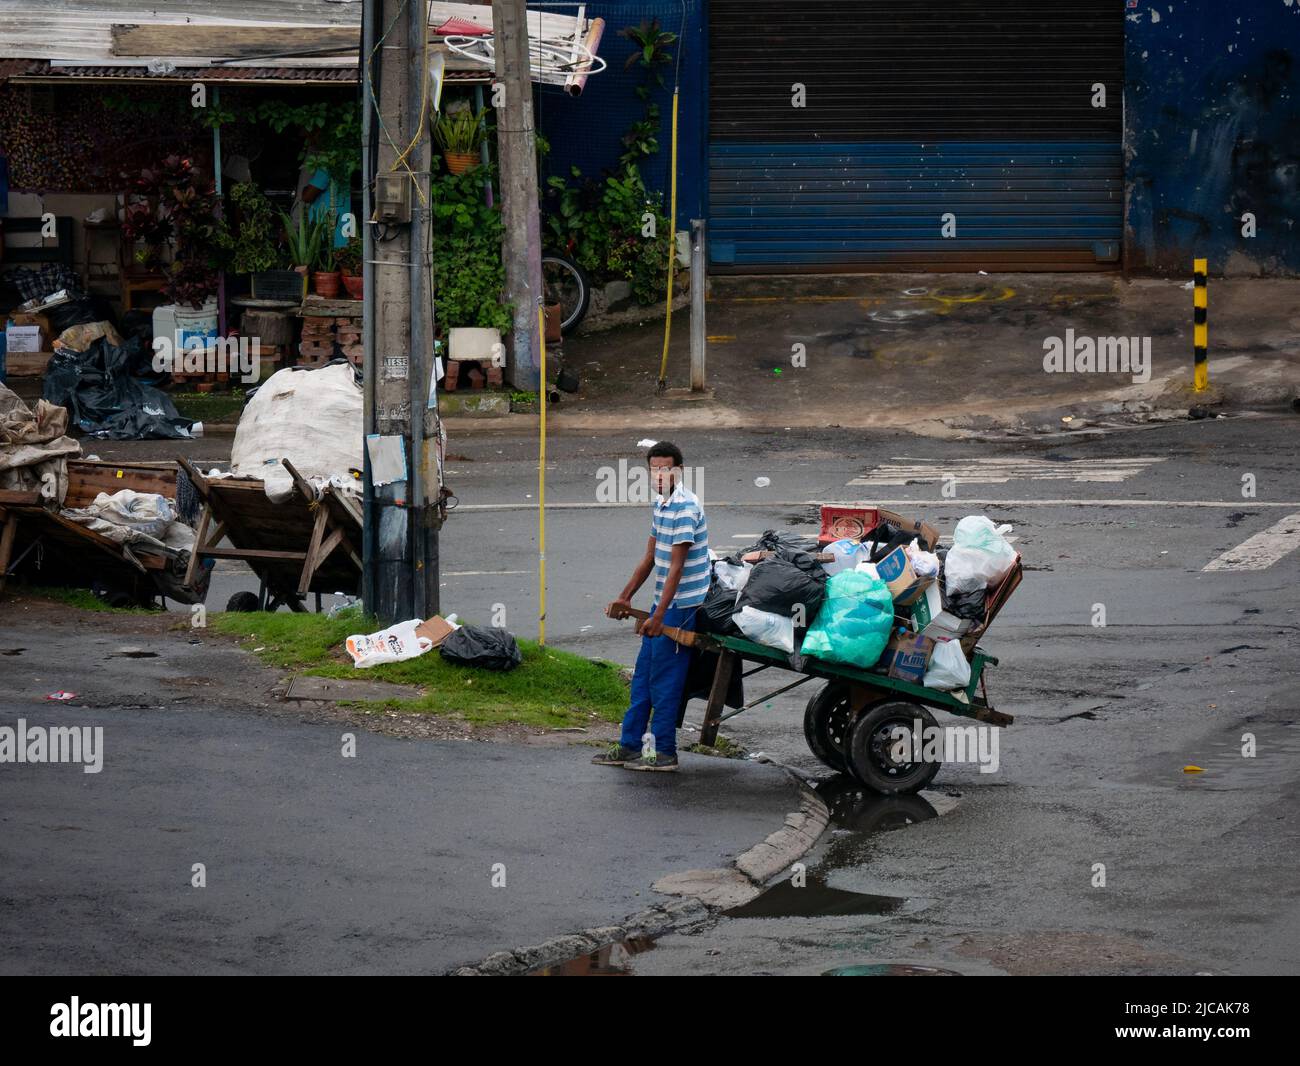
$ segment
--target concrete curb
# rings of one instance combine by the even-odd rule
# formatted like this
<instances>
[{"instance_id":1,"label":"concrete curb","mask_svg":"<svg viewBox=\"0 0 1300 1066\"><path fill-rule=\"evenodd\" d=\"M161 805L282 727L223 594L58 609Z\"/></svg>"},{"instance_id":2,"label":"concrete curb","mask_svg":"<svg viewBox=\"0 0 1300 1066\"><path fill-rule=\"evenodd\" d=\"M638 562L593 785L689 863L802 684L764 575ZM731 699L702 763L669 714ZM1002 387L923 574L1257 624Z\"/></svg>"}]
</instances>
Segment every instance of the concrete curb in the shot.
<instances>
[{"instance_id":1,"label":"concrete curb","mask_svg":"<svg viewBox=\"0 0 1300 1066\"><path fill-rule=\"evenodd\" d=\"M682 895L682 899L654 905L627 918L622 924L591 928L581 932L552 938L538 945L496 952L475 965L462 966L446 973L451 976L511 976L554 965L634 937L657 937L711 921L718 911L739 905L762 893L765 883L811 849L829 822L829 809L801 778L787 770L800 792L800 810L787 814L783 826L741 854L730 869L695 870L667 876L655 882L653 890Z\"/></svg>"}]
</instances>

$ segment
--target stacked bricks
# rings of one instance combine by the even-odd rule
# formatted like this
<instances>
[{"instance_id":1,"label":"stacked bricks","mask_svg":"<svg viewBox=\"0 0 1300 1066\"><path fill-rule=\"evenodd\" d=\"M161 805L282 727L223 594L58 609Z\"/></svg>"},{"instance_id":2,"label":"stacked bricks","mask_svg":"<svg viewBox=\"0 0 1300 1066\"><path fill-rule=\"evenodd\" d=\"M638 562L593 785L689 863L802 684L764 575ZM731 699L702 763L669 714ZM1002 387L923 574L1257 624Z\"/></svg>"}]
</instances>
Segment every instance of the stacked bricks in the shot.
<instances>
[{"instance_id":1,"label":"stacked bricks","mask_svg":"<svg viewBox=\"0 0 1300 1066\"><path fill-rule=\"evenodd\" d=\"M336 317L304 316L298 363L302 365L318 365L333 359L337 353L344 355L354 366L361 366L363 361L363 347L360 316L340 316Z\"/></svg>"},{"instance_id":2,"label":"stacked bricks","mask_svg":"<svg viewBox=\"0 0 1300 1066\"><path fill-rule=\"evenodd\" d=\"M451 360L446 363L446 368L442 386L445 391L456 391L459 386L467 385L474 389L481 389L485 387L501 387L503 383L503 368L479 361Z\"/></svg>"}]
</instances>

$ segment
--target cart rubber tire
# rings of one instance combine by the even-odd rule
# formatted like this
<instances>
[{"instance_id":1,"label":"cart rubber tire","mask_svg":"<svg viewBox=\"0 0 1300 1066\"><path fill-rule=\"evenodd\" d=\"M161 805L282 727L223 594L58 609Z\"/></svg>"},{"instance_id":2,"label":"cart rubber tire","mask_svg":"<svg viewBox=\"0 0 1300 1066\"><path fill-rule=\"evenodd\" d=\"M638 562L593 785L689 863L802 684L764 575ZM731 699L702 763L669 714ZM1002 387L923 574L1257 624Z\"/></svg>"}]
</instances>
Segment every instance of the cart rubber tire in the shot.
<instances>
[{"instance_id":1,"label":"cart rubber tire","mask_svg":"<svg viewBox=\"0 0 1300 1066\"><path fill-rule=\"evenodd\" d=\"M259 599L256 593L245 591L234 593L230 598L226 607L227 612L250 612L259 610Z\"/></svg>"},{"instance_id":2,"label":"cart rubber tire","mask_svg":"<svg viewBox=\"0 0 1300 1066\"><path fill-rule=\"evenodd\" d=\"M911 735L914 720L919 719L926 730L937 727L934 717L924 705L906 700L889 699L868 707L851 726L846 747L846 756L850 772L865 786L884 795L915 793L930 783L941 768L940 761L895 764L888 753L890 731L896 726L903 726Z\"/></svg>"},{"instance_id":3,"label":"cart rubber tire","mask_svg":"<svg viewBox=\"0 0 1300 1066\"><path fill-rule=\"evenodd\" d=\"M849 689L846 684L827 682L808 702L804 717L804 733L809 749L817 759L829 768L840 773L850 773L845 754L852 714L848 707Z\"/></svg>"}]
</instances>

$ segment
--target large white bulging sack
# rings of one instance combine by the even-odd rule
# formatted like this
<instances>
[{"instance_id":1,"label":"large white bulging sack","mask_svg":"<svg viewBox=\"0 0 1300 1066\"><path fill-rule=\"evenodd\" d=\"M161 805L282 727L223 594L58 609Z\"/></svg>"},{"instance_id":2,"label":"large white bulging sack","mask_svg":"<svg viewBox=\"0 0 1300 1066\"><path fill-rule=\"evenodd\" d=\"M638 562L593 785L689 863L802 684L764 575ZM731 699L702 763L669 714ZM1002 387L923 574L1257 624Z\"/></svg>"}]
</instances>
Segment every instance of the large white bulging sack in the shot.
<instances>
[{"instance_id":1,"label":"large white bulging sack","mask_svg":"<svg viewBox=\"0 0 1300 1066\"><path fill-rule=\"evenodd\" d=\"M232 474L265 480L267 495L274 500L286 499L292 490L292 481L280 462L287 458L304 478L309 480L337 478L336 484L361 484L350 477L349 470L363 470L363 394L350 364L333 364L315 370L281 369L260 386L245 408L237 427L231 454Z\"/></svg>"},{"instance_id":2,"label":"large white bulging sack","mask_svg":"<svg viewBox=\"0 0 1300 1066\"><path fill-rule=\"evenodd\" d=\"M950 595L976 591L997 583L1014 566L1016 551L1003 535L1013 528L1009 525L995 526L986 516L968 516L958 523L954 533L953 546L947 554L944 566L945 589Z\"/></svg>"},{"instance_id":3,"label":"large white bulging sack","mask_svg":"<svg viewBox=\"0 0 1300 1066\"><path fill-rule=\"evenodd\" d=\"M412 619L394 625L378 632L366 635L357 634L348 637L345 643L346 649L353 659L355 668L366 668L384 663L395 662L420 656L432 648L435 644L429 637L417 635L416 630L421 623L421 619Z\"/></svg>"}]
</instances>

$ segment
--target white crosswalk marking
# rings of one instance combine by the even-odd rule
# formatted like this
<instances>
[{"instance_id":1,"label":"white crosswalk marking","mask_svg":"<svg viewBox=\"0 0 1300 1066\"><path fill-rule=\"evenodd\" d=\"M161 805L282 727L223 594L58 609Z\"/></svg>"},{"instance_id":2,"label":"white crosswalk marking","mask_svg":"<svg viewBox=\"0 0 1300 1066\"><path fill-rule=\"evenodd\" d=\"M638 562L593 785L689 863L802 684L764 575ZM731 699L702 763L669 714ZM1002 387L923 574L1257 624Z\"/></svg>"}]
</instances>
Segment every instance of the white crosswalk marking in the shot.
<instances>
[{"instance_id":1,"label":"white crosswalk marking","mask_svg":"<svg viewBox=\"0 0 1300 1066\"><path fill-rule=\"evenodd\" d=\"M1250 537L1239 545L1222 554L1203 567L1203 571L1256 571L1266 569L1300 546L1300 512L1288 516L1267 529Z\"/></svg>"},{"instance_id":2,"label":"white crosswalk marking","mask_svg":"<svg viewBox=\"0 0 1300 1066\"><path fill-rule=\"evenodd\" d=\"M908 457L894 457L893 462L880 465L868 473L848 482L848 486L878 486L901 485L917 482L942 482L953 478L959 483L1004 483L1015 480L1068 480L1076 482L1123 482L1152 464L1164 461L1162 457L1091 459L1056 461L1026 458L1004 458L949 460L919 459Z\"/></svg>"}]
</instances>

